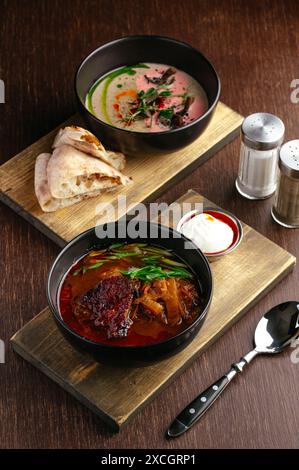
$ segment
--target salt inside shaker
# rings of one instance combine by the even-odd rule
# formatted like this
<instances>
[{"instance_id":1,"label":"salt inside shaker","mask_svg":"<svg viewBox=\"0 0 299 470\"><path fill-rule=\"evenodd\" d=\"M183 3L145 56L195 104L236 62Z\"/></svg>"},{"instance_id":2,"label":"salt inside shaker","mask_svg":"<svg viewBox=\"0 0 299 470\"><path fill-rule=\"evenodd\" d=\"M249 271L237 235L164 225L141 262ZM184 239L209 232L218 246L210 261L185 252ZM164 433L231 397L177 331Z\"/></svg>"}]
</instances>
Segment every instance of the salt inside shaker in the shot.
<instances>
[{"instance_id":1,"label":"salt inside shaker","mask_svg":"<svg viewBox=\"0 0 299 470\"><path fill-rule=\"evenodd\" d=\"M241 129L241 142L239 172L236 181L236 188L241 195L249 199L264 199L271 196L275 192L277 185L277 169L279 150L283 141L285 128L283 122L277 117L268 113L255 113L244 119Z\"/></svg>"},{"instance_id":2,"label":"salt inside shaker","mask_svg":"<svg viewBox=\"0 0 299 470\"><path fill-rule=\"evenodd\" d=\"M285 227L290 228L299 228L299 140L293 140L286 143L281 147L279 159L279 167L280 173L278 187L276 192L274 205L272 208L272 216L276 222Z\"/></svg>"}]
</instances>

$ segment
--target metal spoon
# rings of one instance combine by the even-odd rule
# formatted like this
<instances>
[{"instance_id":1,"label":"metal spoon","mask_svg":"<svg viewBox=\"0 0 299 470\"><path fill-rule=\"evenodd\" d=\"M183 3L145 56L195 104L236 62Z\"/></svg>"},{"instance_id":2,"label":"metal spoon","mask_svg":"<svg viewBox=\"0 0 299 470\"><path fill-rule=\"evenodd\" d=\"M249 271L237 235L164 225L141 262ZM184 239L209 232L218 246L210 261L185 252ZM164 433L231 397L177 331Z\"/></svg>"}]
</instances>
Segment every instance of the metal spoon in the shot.
<instances>
[{"instance_id":1,"label":"metal spoon","mask_svg":"<svg viewBox=\"0 0 299 470\"><path fill-rule=\"evenodd\" d=\"M190 403L175 419L167 431L167 437L176 437L182 434L192 427L202 416L220 395L233 378L237 375L238 372L242 372L245 365L249 364L253 358L260 354L269 354L280 353L289 346L295 339L299 337L299 301L290 301L281 304L274 307L263 316L256 327L254 339L254 349L241 358L240 361L233 364L231 369L221 378L208 388Z\"/></svg>"}]
</instances>

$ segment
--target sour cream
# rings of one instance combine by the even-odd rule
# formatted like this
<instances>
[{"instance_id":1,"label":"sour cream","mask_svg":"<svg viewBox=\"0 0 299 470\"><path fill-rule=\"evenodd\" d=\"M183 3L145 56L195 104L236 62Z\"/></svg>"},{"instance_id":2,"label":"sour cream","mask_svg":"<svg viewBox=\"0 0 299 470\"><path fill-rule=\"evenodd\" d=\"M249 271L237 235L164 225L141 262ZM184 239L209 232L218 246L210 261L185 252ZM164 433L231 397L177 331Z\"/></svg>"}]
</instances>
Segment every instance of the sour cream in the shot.
<instances>
[{"instance_id":1,"label":"sour cream","mask_svg":"<svg viewBox=\"0 0 299 470\"><path fill-rule=\"evenodd\" d=\"M207 213L201 213L184 222L180 229L183 234L190 239L206 254L218 253L227 250L232 245L234 237L234 233L231 227L226 223L216 218L212 215Z\"/></svg>"}]
</instances>

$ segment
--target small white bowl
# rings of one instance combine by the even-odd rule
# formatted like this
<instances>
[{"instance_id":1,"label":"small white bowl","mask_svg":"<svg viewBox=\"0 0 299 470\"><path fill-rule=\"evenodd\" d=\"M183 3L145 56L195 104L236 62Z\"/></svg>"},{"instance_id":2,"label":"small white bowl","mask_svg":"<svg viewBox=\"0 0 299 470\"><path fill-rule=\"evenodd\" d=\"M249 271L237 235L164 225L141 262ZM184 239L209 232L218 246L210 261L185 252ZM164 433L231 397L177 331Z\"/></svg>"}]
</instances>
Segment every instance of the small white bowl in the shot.
<instances>
[{"instance_id":1,"label":"small white bowl","mask_svg":"<svg viewBox=\"0 0 299 470\"><path fill-rule=\"evenodd\" d=\"M181 229L184 224L194 216L203 213L207 213L213 215L221 221L226 223L233 229L234 233L234 240L232 244L226 249L218 252L212 253L203 253L210 259L214 259L228 254L235 250L240 243L243 237L243 228L241 223L239 219L232 214L222 209L211 207L204 207L203 211L197 210L193 210L186 213L180 220L177 225L177 231L181 232ZM221 216L222 217L217 217L217 214ZM196 244L195 240L191 241ZM201 247L197 245L199 248Z\"/></svg>"}]
</instances>

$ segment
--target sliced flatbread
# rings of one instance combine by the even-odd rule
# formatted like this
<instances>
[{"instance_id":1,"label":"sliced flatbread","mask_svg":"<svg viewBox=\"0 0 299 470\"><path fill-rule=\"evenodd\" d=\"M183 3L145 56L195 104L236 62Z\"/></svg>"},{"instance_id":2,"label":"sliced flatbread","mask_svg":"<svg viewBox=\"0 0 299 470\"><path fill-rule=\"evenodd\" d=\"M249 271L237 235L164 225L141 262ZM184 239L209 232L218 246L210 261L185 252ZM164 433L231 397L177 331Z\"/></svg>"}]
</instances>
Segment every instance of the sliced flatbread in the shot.
<instances>
[{"instance_id":1,"label":"sliced flatbread","mask_svg":"<svg viewBox=\"0 0 299 470\"><path fill-rule=\"evenodd\" d=\"M68 198L99 190L105 190L109 189L130 183L132 180L114 168L99 159L89 156L82 152L68 145L61 145L54 150L47 167L47 175L50 194L55 198Z\"/></svg>"},{"instance_id":2,"label":"sliced flatbread","mask_svg":"<svg viewBox=\"0 0 299 470\"><path fill-rule=\"evenodd\" d=\"M125 168L126 162L125 156L124 154L120 152L116 152L108 150L106 150L105 159L102 160L104 161L112 166L119 171L121 171Z\"/></svg>"},{"instance_id":3,"label":"sliced flatbread","mask_svg":"<svg viewBox=\"0 0 299 470\"><path fill-rule=\"evenodd\" d=\"M53 197L52 196L49 189L47 175L47 169L48 163L52 155L48 153L43 153L38 156L36 160L35 167L35 177L34 181L36 197L37 197L39 204L41 208L44 212L53 212L60 209L70 206L83 200L89 198L95 197L101 194L102 190L94 191L94 192L76 196L69 198L62 198L58 199Z\"/></svg>"},{"instance_id":4,"label":"sliced flatbread","mask_svg":"<svg viewBox=\"0 0 299 470\"><path fill-rule=\"evenodd\" d=\"M63 145L69 145L81 151L103 160L106 163L112 166L116 169L120 171L125 168L125 157L122 153L118 152L107 151L98 139L89 131L81 127L73 125L60 129L53 142L53 148L55 149Z\"/></svg>"}]
</instances>

